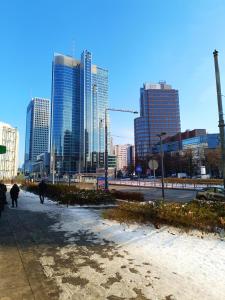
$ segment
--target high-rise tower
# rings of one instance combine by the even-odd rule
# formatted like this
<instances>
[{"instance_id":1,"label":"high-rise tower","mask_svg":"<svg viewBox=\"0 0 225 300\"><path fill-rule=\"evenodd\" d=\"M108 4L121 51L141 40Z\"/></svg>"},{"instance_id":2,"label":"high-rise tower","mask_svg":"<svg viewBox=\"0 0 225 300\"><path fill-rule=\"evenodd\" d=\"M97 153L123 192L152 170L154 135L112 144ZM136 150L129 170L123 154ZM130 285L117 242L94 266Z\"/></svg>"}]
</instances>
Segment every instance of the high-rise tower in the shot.
<instances>
[{"instance_id":1,"label":"high-rise tower","mask_svg":"<svg viewBox=\"0 0 225 300\"><path fill-rule=\"evenodd\" d=\"M30 102L27 108L26 123L25 151L25 171L30 172L31 170L32 163L36 161L38 155L49 151L49 138L50 116L50 100L41 98L35 97Z\"/></svg>"},{"instance_id":2,"label":"high-rise tower","mask_svg":"<svg viewBox=\"0 0 225 300\"><path fill-rule=\"evenodd\" d=\"M79 61L72 57L59 54L54 54L52 77L52 104L51 108L52 112L51 135L51 152L54 157L56 171L59 175L95 171L96 168L104 166L102 160L104 149L104 114L105 110L108 106L108 71L92 64L92 55L88 50L84 50Z\"/></svg>"},{"instance_id":3,"label":"high-rise tower","mask_svg":"<svg viewBox=\"0 0 225 300\"><path fill-rule=\"evenodd\" d=\"M146 159L146 157L152 153L155 144L159 142L158 134L165 132L167 136L171 136L176 134L176 133L180 132L180 118L179 99L178 90L172 89L172 87L164 82L160 82L157 84L145 83L140 90L140 117L134 120L135 140L135 150L137 159Z\"/></svg>"}]
</instances>

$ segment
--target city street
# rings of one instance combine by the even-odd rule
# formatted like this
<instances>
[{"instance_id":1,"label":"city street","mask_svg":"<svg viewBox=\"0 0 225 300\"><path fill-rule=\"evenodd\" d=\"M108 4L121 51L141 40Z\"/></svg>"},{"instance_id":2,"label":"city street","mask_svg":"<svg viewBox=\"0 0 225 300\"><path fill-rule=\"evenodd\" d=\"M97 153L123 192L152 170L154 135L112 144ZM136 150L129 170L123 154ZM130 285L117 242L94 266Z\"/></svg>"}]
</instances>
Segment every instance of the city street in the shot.
<instances>
[{"instance_id":1,"label":"city street","mask_svg":"<svg viewBox=\"0 0 225 300\"><path fill-rule=\"evenodd\" d=\"M182 300L201 299L210 300L214 299L221 300L225 299L225 283L224 279L225 267L224 241L212 234L206 234L196 231L187 233L177 229L166 226L157 229L150 225L127 225L103 219L101 215L101 209L62 206L46 199L44 205L40 204L38 196L21 191L18 208L6 208L0 220L0 299L15 300L29 300L34 299L38 300L55 299L66 300L73 299L108 300L129 299Z\"/></svg>"},{"instance_id":2,"label":"city street","mask_svg":"<svg viewBox=\"0 0 225 300\"><path fill-rule=\"evenodd\" d=\"M124 186L120 185L110 185L110 189L114 189L122 191L131 192L131 191L135 192L139 192L143 193L146 201L151 200L155 200L162 199L162 192L161 188L145 187ZM196 194L196 191L190 190L186 190L178 189L180 190L174 189L165 189L165 200L168 201L184 202L188 202L194 199Z\"/></svg>"}]
</instances>

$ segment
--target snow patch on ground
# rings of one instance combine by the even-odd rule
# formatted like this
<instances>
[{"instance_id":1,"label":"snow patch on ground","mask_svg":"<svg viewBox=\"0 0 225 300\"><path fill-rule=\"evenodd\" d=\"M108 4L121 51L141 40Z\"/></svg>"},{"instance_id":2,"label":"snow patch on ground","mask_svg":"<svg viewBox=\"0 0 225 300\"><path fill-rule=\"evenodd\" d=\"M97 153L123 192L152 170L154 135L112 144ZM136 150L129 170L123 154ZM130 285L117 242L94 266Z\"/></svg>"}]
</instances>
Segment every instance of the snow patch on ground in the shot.
<instances>
[{"instance_id":1,"label":"snow patch on ground","mask_svg":"<svg viewBox=\"0 0 225 300\"><path fill-rule=\"evenodd\" d=\"M21 209L47 213L50 217L57 218L56 223L49 229L64 233L67 245L56 250L57 257L70 263L56 268L55 258L44 254L40 261L47 277L54 278L61 289L60 300L73 299L106 299L111 296L127 299L135 298L140 299L174 299L188 300L190 299L225 300L225 242L212 234L204 234L198 231L186 233L178 229L164 226L157 230L152 226L126 225L101 218L101 211L92 209L86 209L78 207L69 207L61 206L47 199L42 206L37 196L26 192L21 192Z\"/></svg>"}]
</instances>

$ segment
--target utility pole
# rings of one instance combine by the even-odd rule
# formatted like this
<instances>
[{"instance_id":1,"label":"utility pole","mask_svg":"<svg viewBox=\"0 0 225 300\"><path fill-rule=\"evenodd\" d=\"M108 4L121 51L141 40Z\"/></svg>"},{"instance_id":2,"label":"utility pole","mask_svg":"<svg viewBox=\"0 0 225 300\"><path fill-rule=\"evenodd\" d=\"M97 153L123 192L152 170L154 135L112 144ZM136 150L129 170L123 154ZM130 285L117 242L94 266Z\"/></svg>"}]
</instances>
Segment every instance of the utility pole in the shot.
<instances>
[{"instance_id":1,"label":"utility pole","mask_svg":"<svg viewBox=\"0 0 225 300\"><path fill-rule=\"evenodd\" d=\"M105 190L108 190L108 134L107 117L107 110L109 109L105 109Z\"/></svg>"},{"instance_id":2,"label":"utility pole","mask_svg":"<svg viewBox=\"0 0 225 300\"><path fill-rule=\"evenodd\" d=\"M160 141L160 145L161 159L161 167L162 183L162 199L165 200L164 185L164 154L162 144L162 136L166 135L165 131L164 133L163 131L162 133L155 135L159 137Z\"/></svg>"},{"instance_id":3,"label":"utility pole","mask_svg":"<svg viewBox=\"0 0 225 300\"><path fill-rule=\"evenodd\" d=\"M55 148L53 147L51 155L52 170L52 183L54 186L55 182Z\"/></svg>"},{"instance_id":4,"label":"utility pole","mask_svg":"<svg viewBox=\"0 0 225 300\"><path fill-rule=\"evenodd\" d=\"M223 115L222 98L221 87L220 80L220 76L218 60L218 51L216 50L214 50L213 55L214 55L215 73L216 80L217 96L218 105L219 121L219 125L218 125L220 133L221 153L222 163L223 183L225 189L225 141L224 126L225 128Z\"/></svg>"},{"instance_id":5,"label":"utility pole","mask_svg":"<svg viewBox=\"0 0 225 300\"><path fill-rule=\"evenodd\" d=\"M137 111L121 109L107 108L105 108L105 162L104 160L105 166L105 190L108 190L108 134L107 117L107 111L123 112L128 113L138 114L138 112Z\"/></svg>"}]
</instances>

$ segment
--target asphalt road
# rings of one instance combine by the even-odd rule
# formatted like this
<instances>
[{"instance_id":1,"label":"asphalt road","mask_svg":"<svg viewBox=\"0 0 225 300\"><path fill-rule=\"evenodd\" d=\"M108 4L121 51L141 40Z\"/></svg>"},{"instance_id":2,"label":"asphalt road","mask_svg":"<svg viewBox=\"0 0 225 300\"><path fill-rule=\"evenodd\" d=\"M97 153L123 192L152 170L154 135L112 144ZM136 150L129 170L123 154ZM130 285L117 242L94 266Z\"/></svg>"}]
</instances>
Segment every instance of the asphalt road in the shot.
<instances>
[{"instance_id":1,"label":"asphalt road","mask_svg":"<svg viewBox=\"0 0 225 300\"><path fill-rule=\"evenodd\" d=\"M136 192L140 192L144 193L145 200L157 200L162 199L162 190L159 188L148 188L128 186L114 185L110 185L110 189L118 189L116 190L131 192L131 191ZM188 190L187 190L165 189L165 200L168 201L183 202L187 202L192 201L194 197L195 199L196 191Z\"/></svg>"}]
</instances>

